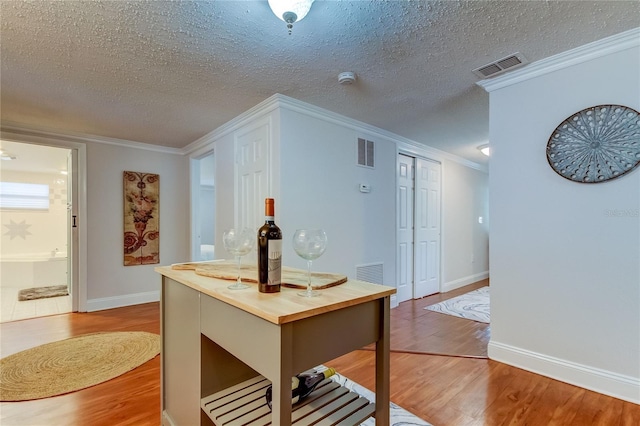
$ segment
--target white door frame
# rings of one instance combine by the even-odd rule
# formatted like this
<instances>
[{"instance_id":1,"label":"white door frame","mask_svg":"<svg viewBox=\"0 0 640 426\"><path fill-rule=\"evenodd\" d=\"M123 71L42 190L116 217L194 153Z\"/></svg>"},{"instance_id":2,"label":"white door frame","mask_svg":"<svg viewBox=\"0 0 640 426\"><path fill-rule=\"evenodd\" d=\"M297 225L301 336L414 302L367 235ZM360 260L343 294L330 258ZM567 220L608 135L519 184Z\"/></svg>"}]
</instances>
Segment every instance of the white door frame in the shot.
<instances>
[{"instance_id":1,"label":"white door frame","mask_svg":"<svg viewBox=\"0 0 640 426\"><path fill-rule=\"evenodd\" d=\"M72 250L70 250L72 257L71 285L72 307L73 312L87 312L87 306L87 220L87 195L86 144L67 137L40 131L35 131L9 126L2 127L1 139L9 141L69 149L73 150L77 160L76 166L69 177L75 184L75 192L77 199L73 201L77 227L72 234L74 238L71 242Z\"/></svg>"},{"instance_id":2,"label":"white door frame","mask_svg":"<svg viewBox=\"0 0 640 426\"><path fill-rule=\"evenodd\" d=\"M78 312L78 293L75 288L78 284L77 280L78 272L78 262L77 262L79 251L77 235L79 230L78 217L78 207L77 203L78 199L78 175L76 171L78 167L78 151L75 149L70 149L67 164L67 237L68 241L67 246L67 284L70 290L72 305L72 312Z\"/></svg>"}]
</instances>

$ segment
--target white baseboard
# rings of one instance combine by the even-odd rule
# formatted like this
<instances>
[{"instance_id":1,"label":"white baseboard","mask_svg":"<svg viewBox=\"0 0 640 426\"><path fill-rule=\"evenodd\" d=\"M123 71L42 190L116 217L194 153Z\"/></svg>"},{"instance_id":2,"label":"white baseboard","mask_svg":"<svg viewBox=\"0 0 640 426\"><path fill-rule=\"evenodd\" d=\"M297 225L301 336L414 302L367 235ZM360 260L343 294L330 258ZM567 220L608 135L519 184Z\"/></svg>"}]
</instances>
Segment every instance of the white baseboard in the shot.
<instances>
[{"instance_id":1,"label":"white baseboard","mask_svg":"<svg viewBox=\"0 0 640 426\"><path fill-rule=\"evenodd\" d=\"M476 282L485 279L489 277L489 271L485 271L480 273L461 278L456 280L445 283L442 284L441 292L446 292L451 291L456 289Z\"/></svg>"},{"instance_id":2,"label":"white baseboard","mask_svg":"<svg viewBox=\"0 0 640 426\"><path fill-rule=\"evenodd\" d=\"M162 413L162 417L161 422L162 426L175 426L175 424L171 418L167 413L166 410L163 410Z\"/></svg>"},{"instance_id":3,"label":"white baseboard","mask_svg":"<svg viewBox=\"0 0 640 426\"><path fill-rule=\"evenodd\" d=\"M88 312L98 311L103 310L146 303L160 301L160 291L150 291L152 292L139 293L121 296L115 296L111 297L87 300L86 308Z\"/></svg>"},{"instance_id":4,"label":"white baseboard","mask_svg":"<svg viewBox=\"0 0 640 426\"><path fill-rule=\"evenodd\" d=\"M490 341L488 345L488 355L490 359L501 362L554 379L640 405L640 379L584 365L515 347L497 342Z\"/></svg>"}]
</instances>

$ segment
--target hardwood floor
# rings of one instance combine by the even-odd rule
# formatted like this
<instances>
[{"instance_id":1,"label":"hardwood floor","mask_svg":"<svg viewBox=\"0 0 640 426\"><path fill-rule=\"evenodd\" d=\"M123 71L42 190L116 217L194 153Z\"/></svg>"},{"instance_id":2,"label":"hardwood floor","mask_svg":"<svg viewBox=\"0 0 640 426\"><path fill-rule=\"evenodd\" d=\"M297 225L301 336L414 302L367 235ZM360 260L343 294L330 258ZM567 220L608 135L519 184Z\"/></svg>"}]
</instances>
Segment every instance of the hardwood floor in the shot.
<instances>
[{"instance_id":1,"label":"hardwood floor","mask_svg":"<svg viewBox=\"0 0 640 426\"><path fill-rule=\"evenodd\" d=\"M397 307L391 310L390 318L391 340L391 352L399 352L433 354L456 356L487 358L487 347L490 337L490 325L423 309L425 307L460 295L484 286L489 285L489 280L485 279L476 283L445 293L437 294L420 299L403 302ZM368 349L372 350L374 346L369 346Z\"/></svg>"},{"instance_id":2,"label":"hardwood floor","mask_svg":"<svg viewBox=\"0 0 640 426\"><path fill-rule=\"evenodd\" d=\"M480 359L393 352L391 356L391 400L436 426L516 425L629 426L640 424L640 406L602 395L486 359ZM111 381L67 395L33 401L0 403L0 425L5 426L69 426L160 425L160 411L159 356L142 366ZM137 330L159 333L159 303L146 304L85 314L68 314L0 324L0 355L4 356L41 344L91 332ZM360 350L324 363L357 382L373 390L374 372L374 352ZM419 315L423 313L416 300L413 310ZM400 342L409 337L395 336Z\"/></svg>"},{"instance_id":3,"label":"hardwood floor","mask_svg":"<svg viewBox=\"0 0 640 426\"><path fill-rule=\"evenodd\" d=\"M541 426L553 425L590 426L631 426L640 424L640 406L596 393L490 360L426 355L391 353L391 400L411 412L437 426L491 426L514 425ZM371 389L374 385L374 357L372 352L357 351L327 363L349 378Z\"/></svg>"},{"instance_id":4,"label":"hardwood floor","mask_svg":"<svg viewBox=\"0 0 640 426\"><path fill-rule=\"evenodd\" d=\"M122 425L160 425L160 358L157 357L139 367L113 380L76 392L51 398L29 401L0 403L0 426L72 426L89 425L93 426ZM2 357L42 344L84 334L102 331L143 331L160 333L158 302L122 308L82 314L75 313L51 316L0 324L0 353Z\"/></svg>"}]
</instances>

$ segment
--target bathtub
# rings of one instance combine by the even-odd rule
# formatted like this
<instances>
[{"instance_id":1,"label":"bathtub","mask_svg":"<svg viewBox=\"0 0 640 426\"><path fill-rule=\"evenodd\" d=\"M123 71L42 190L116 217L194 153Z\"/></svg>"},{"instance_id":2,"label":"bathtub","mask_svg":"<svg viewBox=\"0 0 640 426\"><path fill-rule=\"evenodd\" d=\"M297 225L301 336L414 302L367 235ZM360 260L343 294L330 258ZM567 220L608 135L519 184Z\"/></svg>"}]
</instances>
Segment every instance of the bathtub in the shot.
<instances>
[{"instance_id":1,"label":"bathtub","mask_svg":"<svg viewBox=\"0 0 640 426\"><path fill-rule=\"evenodd\" d=\"M57 251L48 252L16 255L4 255L0 260L0 285L19 289L67 284L67 258L65 252Z\"/></svg>"}]
</instances>

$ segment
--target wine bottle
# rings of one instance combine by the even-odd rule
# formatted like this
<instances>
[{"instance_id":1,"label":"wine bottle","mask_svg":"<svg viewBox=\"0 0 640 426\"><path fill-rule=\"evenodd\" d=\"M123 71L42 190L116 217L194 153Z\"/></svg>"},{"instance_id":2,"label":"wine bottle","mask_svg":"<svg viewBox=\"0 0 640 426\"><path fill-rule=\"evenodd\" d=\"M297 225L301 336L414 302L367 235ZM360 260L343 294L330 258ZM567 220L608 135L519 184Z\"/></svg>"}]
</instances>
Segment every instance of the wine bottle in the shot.
<instances>
[{"instance_id":1,"label":"wine bottle","mask_svg":"<svg viewBox=\"0 0 640 426\"><path fill-rule=\"evenodd\" d=\"M282 234L280 228L275 224L274 217L274 198L265 198L265 223L258 231L258 288L261 293L274 293L280 291L281 284Z\"/></svg>"},{"instance_id":2,"label":"wine bottle","mask_svg":"<svg viewBox=\"0 0 640 426\"><path fill-rule=\"evenodd\" d=\"M302 400L315 390L316 386L325 379L333 376L336 372L334 368L329 368L321 373L302 373L292 377L292 405ZM265 398L270 409L272 405L272 387L271 385L267 388Z\"/></svg>"}]
</instances>

